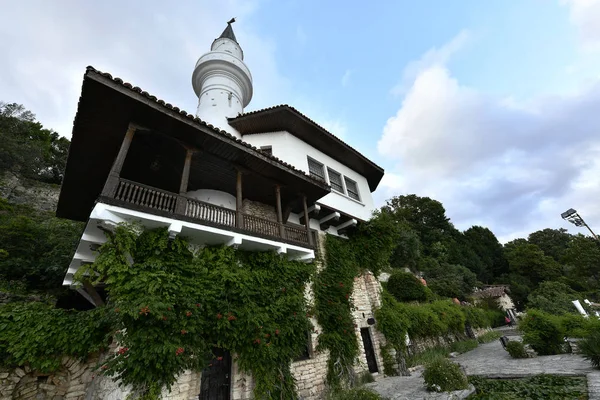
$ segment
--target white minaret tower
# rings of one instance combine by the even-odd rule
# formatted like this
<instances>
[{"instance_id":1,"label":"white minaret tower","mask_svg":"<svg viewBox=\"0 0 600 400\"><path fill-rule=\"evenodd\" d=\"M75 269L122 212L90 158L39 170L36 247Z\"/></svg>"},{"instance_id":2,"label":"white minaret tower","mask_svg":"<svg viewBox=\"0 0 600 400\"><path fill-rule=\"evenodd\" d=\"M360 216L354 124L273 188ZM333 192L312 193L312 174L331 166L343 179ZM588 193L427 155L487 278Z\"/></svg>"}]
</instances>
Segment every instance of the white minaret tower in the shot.
<instances>
[{"instance_id":1,"label":"white minaret tower","mask_svg":"<svg viewBox=\"0 0 600 400\"><path fill-rule=\"evenodd\" d=\"M201 119L213 125L238 136L237 132L229 127L226 117L234 117L243 112L244 107L248 105L252 97L253 91L251 73L243 61L243 52L236 39L231 24L236 21L234 17L228 24L221 36L213 41L211 51L200 57L196 64L192 77L193 88L199 100L196 115Z\"/></svg>"}]
</instances>

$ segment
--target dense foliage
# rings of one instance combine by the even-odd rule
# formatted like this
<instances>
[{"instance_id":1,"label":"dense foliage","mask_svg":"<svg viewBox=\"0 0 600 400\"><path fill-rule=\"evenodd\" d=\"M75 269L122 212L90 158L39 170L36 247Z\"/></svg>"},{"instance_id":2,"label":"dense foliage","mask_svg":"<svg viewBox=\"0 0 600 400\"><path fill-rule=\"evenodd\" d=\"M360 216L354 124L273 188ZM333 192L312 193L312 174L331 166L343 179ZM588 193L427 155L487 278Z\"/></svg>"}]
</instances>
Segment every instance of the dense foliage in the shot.
<instances>
[{"instance_id":1,"label":"dense foliage","mask_svg":"<svg viewBox=\"0 0 600 400\"><path fill-rule=\"evenodd\" d=\"M44 129L42 125L35 120L35 116L32 112L25 109L22 105L14 103L9 104L0 102L0 171L10 171L24 177L51 183L61 183L64 172L70 142L65 138L60 136L52 130Z\"/></svg>"},{"instance_id":2,"label":"dense foliage","mask_svg":"<svg viewBox=\"0 0 600 400\"><path fill-rule=\"evenodd\" d=\"M528 355L522 342L517 340L512 340L514 341L509 341L506 346L506 349L511 357L519 359L520 358L528 358Z\"/></svg>"},{"instance_id":3,"label":"dense foliage","mask_svg":"<svg viewBox=\"0 0 600 400\"><path fill-rule=\"evenodd\" d=\"M438 358L425 366L423 373L425 384L428 390L437 392L444 391L452 391L466 389L468 386L468 381L465 373L461 370L460 366L444 358Z\"/></svg>"},{"instance_id":4,"label":"dense foliage","mask_svg":"<svg viewBox=\"0 0 600 400\"><path fill-rule=\"evenodd\" d=\"M51 372L60 367L62 357L66 355L84 359L88 354L105 349L110 345L110 337L112 321L105 308L100 308L87 312L69 311L55 308L49 305L37 302L28 303L13 303L0 306L0 365L7 366L19 366L28 365L35 370L45 373Z\"/></svg>"},{"instance_id":5,"label":"dense foliage","mask_svg":"<svg viewBox=\"0 0 600 400\"><path fill-rule=\"evenodd\" d=\"M56 218L49 212L38 211L27 205L10 204L0 197L0 276L7 281L19 281L29 291L42 291L56 294L60 291L61 283L83 229L83 224Z\"/></svg>"},{"instance_id":6,"label":"dense foliage","mask_svg":"<svg viewBox=\"0 0 600 400\"><path fill-rule=\"evenodd\" d=\"M569 377L546 375L539 375L528 378L516 379L490 379L474 376L469 377L469 381L476 387L476 393L468 397L469 400L518 400L522 399L541 400L576 400L587 399L587 383L585 377Z\"/></svg>"},{"instance_id":7,"label":"dense foliage","mask_svg":"<svg viewBox=\"0 0 600 400\"><path fill-rule=\"evenodd\" d=\"M427 300L427 289L420 280L411 273L401 271L397 271L390 275L387 284L387 290L399 301L423 301Z\"/></svg>"},{"instance_id":8,"label":"dense foliage","mask_svg":"<svg viewBox=\"0 0 600 400\"><path fill-rule=\"evenodd\" d=\"M290 369L291 360L301 354L306 345L310 328L304 290L314 271L314 265L295 261L270 252L247 253L228 247L203 248L194 253L182 238L170 239L166 229L138 232L132 227L120 226L102 247L96 263L79 271L78 277L88 272L105 282L110 301L111 312L116 321L117 339L121 347L102 367L107 374L119 377L124 384L129 384L149 398L155 398L163 387L170 387L185 369L201 370L211 358L211 351L215 346L236 354L239 367L253 376L255 384L254 394L258 398L296 398L295 385Z\"/></svg>"},{"instance_id":9,"label":"dense foliage","mask_svg":"<svg viewBox=\"0 0 600 400\"><path fill-rule=\"evenodd\" d=\"M523 334L523 339L524 343L529 344L538 354L543 355L560 354L564 341L565 332L558 319L551 315L541 311L535 310L530 310L522 321L520 322L519 327Z\"/></svg>"},{"instance_id":10,"label":"dense foliage","mask_svg":"<svg viewBox=\"0 0 600 400\"><path fill-rule=\"evenodd\" d=\"M339 390L331 394L327 398L327 400L386 400L375 392L369 389L361 387L343 390Z\"/></svg>"},{"instance_id":11,"label":"dense foliage","mask_svg":"<svg viewBox=\"0 0 600 400\"><path fill-rule=\"evenodd\" d=\"M594 368L600 368L600 330L594 330L587 336L578 342L579 351L583 356L586 359L590 361Z\"/></svg>"},{"instance_id":12,"label":"dense foliage","mask_svg":"<svg viewBox=\"0 0 600 400\"><path fill-rule=\"evenodd\" d=\"M396 227L388 213L379 213L370 221L360 226L349 240L343 239L328 235L326 239L324 265L314 281L315 306L317 319L322 331L319 337L319 349L327 349L329 353L327 381L331 387L337 388L354 382L353 366L358 354L358 346L356 328L352 316L353 303L351 297L355 277L367 269L375 273L385 266L395 245Z\"/></svg>"}]
</instances>

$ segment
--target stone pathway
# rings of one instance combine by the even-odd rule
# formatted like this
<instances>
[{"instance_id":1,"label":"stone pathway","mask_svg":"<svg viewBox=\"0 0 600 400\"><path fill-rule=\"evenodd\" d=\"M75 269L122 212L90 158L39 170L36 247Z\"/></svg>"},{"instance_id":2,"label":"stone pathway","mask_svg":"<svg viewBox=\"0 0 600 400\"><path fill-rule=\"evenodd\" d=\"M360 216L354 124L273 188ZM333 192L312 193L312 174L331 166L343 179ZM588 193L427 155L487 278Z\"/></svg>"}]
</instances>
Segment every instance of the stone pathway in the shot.
<instances>
[{"instance_id":1,"label":"stone pathway","mask_svg":"<svg viewBox=\"0 0 600 400\"><path fill-rule=\"evenodd\" d=\"M484 344L471 351L457 357L451 360L464 367L468 375L477 375L495 378L512 378L529 376L541 374L547 374L568 376L583 375L587 377L588 384L589 400L600 400L600 370L593 369L590 363L578 355L570 354L547 356L542 356L526 359L512 359L508 353L503 349L500 342L497 340L490 343ZM416 371L409 377L389 377L367 385L380 394L393 400L402 400L441 399L438 394L430 393L425 390L420 371Z\"/></svg>"}]
</instances>

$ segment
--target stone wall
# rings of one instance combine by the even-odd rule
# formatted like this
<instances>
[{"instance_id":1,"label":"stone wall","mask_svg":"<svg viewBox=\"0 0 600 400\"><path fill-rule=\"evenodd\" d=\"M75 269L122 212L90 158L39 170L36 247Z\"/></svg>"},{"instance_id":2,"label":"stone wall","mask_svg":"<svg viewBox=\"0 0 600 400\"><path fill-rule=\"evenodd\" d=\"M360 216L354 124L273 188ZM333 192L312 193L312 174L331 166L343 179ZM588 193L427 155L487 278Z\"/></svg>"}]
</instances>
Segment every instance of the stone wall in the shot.
<instances>
[{"instance_id":1,"label":"stone wall","mask_svg":"<svg viewBox=\"0 0 600 400\"><path fill-rule=\"evenodd\" d=\"M37 209L44 211L55 211L60 191L60 186L26 179L10 172L6 172L0 175L0 197L7 199L9 202L17 204L27 204Z\"/></svg>"},{"instance_id":2,"label":"stone wall","mask_svg":"<svg viewBox=\"0 0 600 400\"><path fill-rule=\"evenodd\" d=\"M262 203L245 199L244 198L242 205L242 211L243 213L272 221L277 222L277 216L276 212L275 207Z\"/></svg>"}]
</instances>

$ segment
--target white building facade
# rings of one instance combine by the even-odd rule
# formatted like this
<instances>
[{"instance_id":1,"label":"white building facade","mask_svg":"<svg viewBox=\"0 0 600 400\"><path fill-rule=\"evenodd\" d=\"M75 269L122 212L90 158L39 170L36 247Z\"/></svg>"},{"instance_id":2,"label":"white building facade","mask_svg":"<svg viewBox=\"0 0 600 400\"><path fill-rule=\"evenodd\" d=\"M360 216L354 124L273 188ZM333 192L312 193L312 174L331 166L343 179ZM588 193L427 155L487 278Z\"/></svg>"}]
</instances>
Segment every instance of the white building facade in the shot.
<instances>
[{"instance_id":1,"label":"white building facade","mask_svg":"<svg viewBox=\"0 0 600 400\"><path fill-rule=\"evenodd\" d=\"M227 29L212 43L211 50L199 58L192 75L192 86L198 98L197 115L191 115L123 81L89 67L85 75L62 189L57 210L57 216L88 222L64 281L97 306L102 296L89 287L80 287L72 278L82 264L94 262L97 248L106 241L104 232L123 222L135 222L147 228L166 227L172 236L182 235L195 245L232 245L250 251L275 251L293 259L313 261L325 234L343 235L370 217L374 207L372 195L384 174L381 168L295 109L286 105L245 113L253 92L251 72L243 61L243 52L228 22ZM355 320L362 354L356 368L374 373L383 370L379 350L382 337L373 330L373 308L380 305L379 282L370 276L357 278L353 297L358 302ZM302 399L320 399L325 388L327 354L311 351L310 358L293 364ZM230 399L251 398L251 378L239 374L234 363L228 374L231 384ZM190 399L199 396L201 376L185 374L186 390L174 389L177 393L165 394L165 398ZM317 334L311 338L310 349L317 348Z\"/></svg>"}]
</instances>

